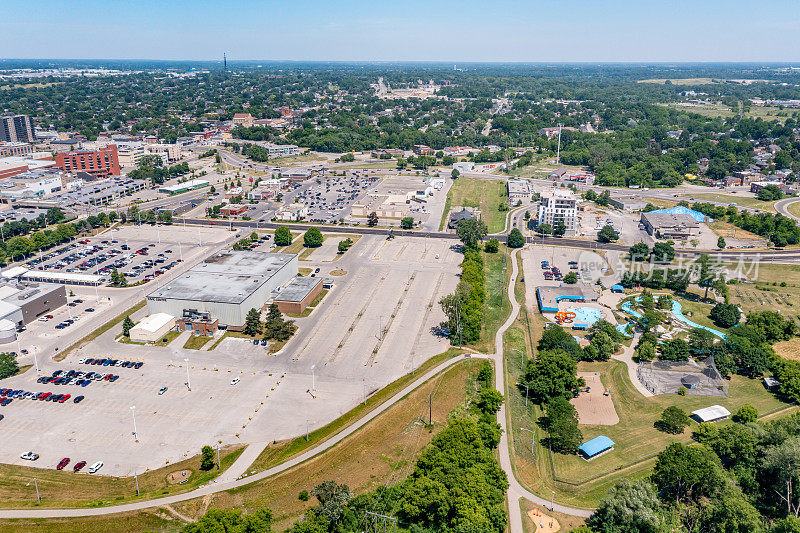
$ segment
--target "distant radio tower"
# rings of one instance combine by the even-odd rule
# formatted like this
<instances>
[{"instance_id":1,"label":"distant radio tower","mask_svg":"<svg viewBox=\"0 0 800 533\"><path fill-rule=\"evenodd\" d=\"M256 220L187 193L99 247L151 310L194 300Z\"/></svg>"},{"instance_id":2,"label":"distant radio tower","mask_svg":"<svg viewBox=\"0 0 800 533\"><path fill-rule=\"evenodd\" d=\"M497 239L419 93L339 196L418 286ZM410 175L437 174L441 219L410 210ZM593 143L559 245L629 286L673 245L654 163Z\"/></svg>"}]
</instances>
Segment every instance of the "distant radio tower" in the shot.
<instances>
[{"instance_id":1,"label":"distant radio tower","mask_svg":"<svg viewBox=\"0 0 800 533\"><path fill-rule=\"evenodd\" d=\"M227 64L226 53L224 52L223 56L224 66L224 70L227 71Z\"/></svg>"}]
</instances>

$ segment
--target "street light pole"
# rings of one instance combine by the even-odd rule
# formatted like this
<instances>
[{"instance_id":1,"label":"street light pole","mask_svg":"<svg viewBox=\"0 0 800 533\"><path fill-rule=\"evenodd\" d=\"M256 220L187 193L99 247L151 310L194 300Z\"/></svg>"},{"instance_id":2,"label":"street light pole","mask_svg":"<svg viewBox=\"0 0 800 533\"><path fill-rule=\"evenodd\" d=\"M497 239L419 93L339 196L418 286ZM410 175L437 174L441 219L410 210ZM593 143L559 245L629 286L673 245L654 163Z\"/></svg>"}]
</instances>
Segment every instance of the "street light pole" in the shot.
<instances>
[{"instance_id":1,"label":"street light pole","mask_svg":"<svg viewBox=\"0 0 800 533\"><path fill-rule=\"evenodd\" d=\"M519 428L524 431L529 431L532 435L531 450L531 454L534 455L535 451L535 433L533 430L526 428Z\"/></svg>"},{"instance_id":2,"label":"street light pole","mask_svg":"<svg viewBox=\"0 0 800 533\"><path fill-rule=\"evenodd\" d=\"M36 356L37 349L36 345L31 345L31 347L33 351L34 362L37 375L41 372L40 371L38 364L37 355Z\"/></svg>"},{"instance_id":3,"label":"street light pole","mask_svg":"<svg viewBox=\"0 0 800 533\"><path fill-rule=\"evenodd\" d=\"M186 363L187 383L187 387L189 391L191 391L191 387L189 373L189 359L185 357L184 362Z\"/></svg>"},{"instance_id":4,"label":"street light pole","mask_svg":"<svg viewBox=\"0 0 800 533\"><path fill-rule=\"evenodd\" d=\"M554 490L550 492L552 492L551 501L551 512L555 511L554 510L554 496L555 492Z\"/></svg>"},{"instance_id":5,"label":"street light pole","mask_svg":"<svg viewBox=\"0 0 800 533\"><path fill-rule=\"evenodd\" d=\"M140 491L138 481L138 473L134 472L135 479L136 483L136 491L138 497L140 495Z\"/></svg>"},{"instance_id":6,"label":"street light pole","mask_svg":"<svg viewBox=\"0 0 800 533\"><path fill-rule=\"evenodd\" d=\"M135 414L135 406L131 406L130 409L132 414L133 424L133 433L135 441L138 442L138 434L136 425Z\"/></svg>"},{"instance_id":7,"label":"street light pole","mask_svg":"<svg viewBox=\"0 0 800 533\"><path fill-rule=\"evenodd\" d=\"M41 500L40 495L38 488L38 485L37 478L34 478L32 482L33 482L35 486L37 497L38 503L41 504ZM30 482L29 481L26 485L26 487L30 485L32 483Z\"/></svg>"},{"instance_id":8,"label":"street light pole","mask_svg":"<svg viewBox=\"0 0 800 533\"><path fill-rule=\"evenodd\" d=\"M312 377L312 393L315 397L316 395L315 376L315 365L311 365Z\"/></svg>"}]
</instances>

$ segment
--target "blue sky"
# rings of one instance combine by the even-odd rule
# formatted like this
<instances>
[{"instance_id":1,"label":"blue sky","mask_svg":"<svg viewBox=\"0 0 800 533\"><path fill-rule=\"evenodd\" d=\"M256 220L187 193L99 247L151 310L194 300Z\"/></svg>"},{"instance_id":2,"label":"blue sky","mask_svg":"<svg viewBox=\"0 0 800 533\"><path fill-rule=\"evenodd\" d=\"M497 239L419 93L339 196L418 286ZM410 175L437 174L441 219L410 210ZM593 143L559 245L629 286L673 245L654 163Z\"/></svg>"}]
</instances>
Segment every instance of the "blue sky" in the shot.
<instances>
[{"instance_id":1,"label":"blue sky","mask_svg":"<svg viewBox=\"0 0 800 533\"><path fill-rule=\"evenodd\" d=\"M500 1L339 0L329 1L185 0L0 0L0 58L218 59L225 50L231 59L389 61L598 61L800 61L800 11L796 0L743 1L559 0Z\"/></svg>"}]
</instances>

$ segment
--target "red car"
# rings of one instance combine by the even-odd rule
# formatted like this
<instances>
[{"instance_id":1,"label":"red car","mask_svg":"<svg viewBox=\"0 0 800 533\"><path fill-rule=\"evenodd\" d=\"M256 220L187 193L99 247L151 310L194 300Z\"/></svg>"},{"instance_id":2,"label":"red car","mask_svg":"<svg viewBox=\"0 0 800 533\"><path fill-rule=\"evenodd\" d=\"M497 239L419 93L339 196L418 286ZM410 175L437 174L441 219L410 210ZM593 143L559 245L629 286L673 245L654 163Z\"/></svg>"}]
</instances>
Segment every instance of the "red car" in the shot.
<instances>
[{"instance_id":1,"label":"red car","mask_svg":"<svg viewBox=\"0 0 800 533\"><path fill-rule=\"evenodd\" d=\"M65 457L59 462L57 466L57 470L62 470L69 464L70 460L71 459Z\"/></svg>"},{"instance_id":2,"label":"red car","mask_svg":"<svg viewBox=\"0 0 800 533\"><path fill-rule=\"evenodd\" d=\"M63 403L70 398L71 395L69 394L64 394L58 401L59 403Z\"/></svg>"},{"instance_id":3,"label":"red car","mask_svg":"<svg viewBox=\"0 0 800 533\"><path fill-rule=\"evenodd\" d=\"M80 461L80 462L75 464L73 468L74 472L78 472L79 471L84 467L87 465L86 461Z\"/></svg>"}]
</instances>

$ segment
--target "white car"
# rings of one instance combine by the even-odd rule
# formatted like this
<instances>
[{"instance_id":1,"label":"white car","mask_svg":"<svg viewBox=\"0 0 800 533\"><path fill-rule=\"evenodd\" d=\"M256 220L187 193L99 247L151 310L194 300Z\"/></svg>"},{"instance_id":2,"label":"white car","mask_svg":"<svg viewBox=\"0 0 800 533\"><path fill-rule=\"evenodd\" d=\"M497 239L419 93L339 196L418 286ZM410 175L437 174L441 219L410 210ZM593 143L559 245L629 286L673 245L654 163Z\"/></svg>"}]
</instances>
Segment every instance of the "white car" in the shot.
<instances>
[{"instance_id":1,"label":"white car","mask_svg":"<svg viewBox=\"0 0 800 533\"><path fill-rule=\"evenodd\" d=\"M101 461L98 461L93 464L92 464L88 470L89 473L94 473L98 471L105 464Z\"/></svg>"},{"instance_id":2,"label":"white car","mask_svg":"<svg viewBox=\"0 0 800 533\"><path fill-rule=\"evenodd\" d=\"M46 317L41 317L37 320L41 322L46 322L50 320Z\"/></svg>"},{"instance_id":3,"label":"white car","mask_svg":"<svg viewBox=\"0 0 800 533\"><path fill-rule=\"evenodd\" d=\"M34 461L38 459L39 455L33 452L28 451L22 454L20 457L25 460L29 460Z\"/></svg>"},{"instance_id":4,"label":"white car","mask_svg":"<svg viewBox=\"0 0 800 533\"><path fill-rule=\"evenodd\" d=\"M230 385L236 385L240 380L240 378L236 377L238 378L234 378L230 383Z\"/></svg>"}]
</instances>

